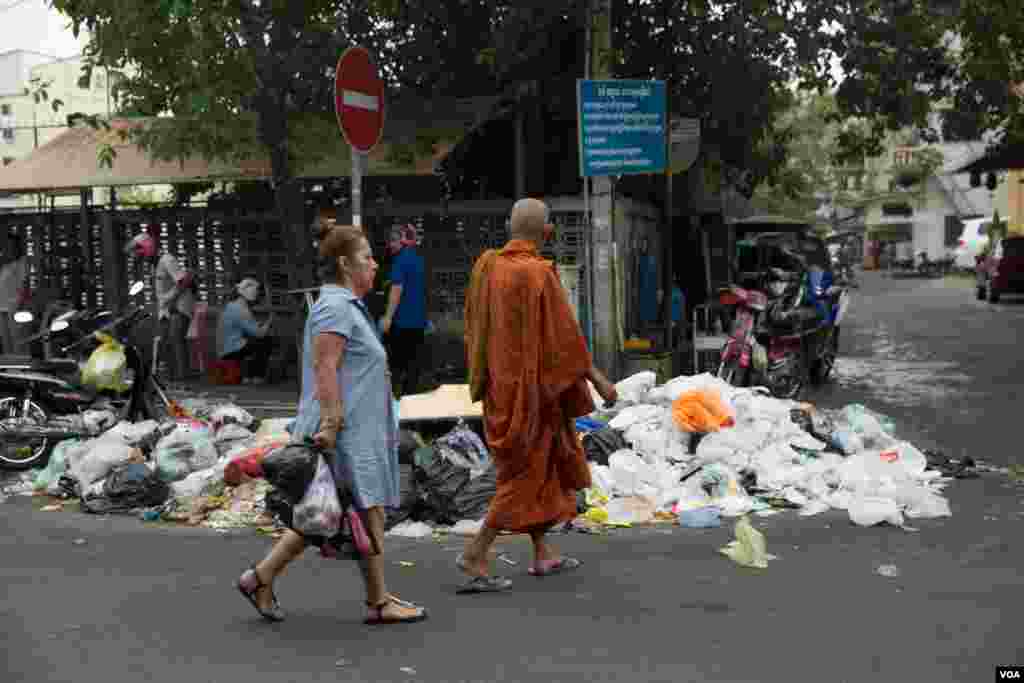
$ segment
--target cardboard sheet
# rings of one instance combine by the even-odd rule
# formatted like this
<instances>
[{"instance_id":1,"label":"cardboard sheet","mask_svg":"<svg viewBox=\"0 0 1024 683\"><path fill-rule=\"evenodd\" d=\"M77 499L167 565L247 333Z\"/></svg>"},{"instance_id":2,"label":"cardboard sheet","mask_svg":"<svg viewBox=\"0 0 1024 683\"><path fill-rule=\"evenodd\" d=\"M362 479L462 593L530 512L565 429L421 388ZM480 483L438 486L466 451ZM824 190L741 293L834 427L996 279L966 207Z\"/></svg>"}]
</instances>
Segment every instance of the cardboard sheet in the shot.
<instances>
[{"instance_id":1,"label":"cardboard sheet","mask_svg":"<svg viewBox=\"0 0 1024 683\"><path fill-rule=\"evenodd\" d=\"M482 403L471 402L468 383L459 385L444 385L432 392L406 396L400 400L399 416L401 422L454 419L478 419L482 417Z\"/></svg>"}]
</instances>

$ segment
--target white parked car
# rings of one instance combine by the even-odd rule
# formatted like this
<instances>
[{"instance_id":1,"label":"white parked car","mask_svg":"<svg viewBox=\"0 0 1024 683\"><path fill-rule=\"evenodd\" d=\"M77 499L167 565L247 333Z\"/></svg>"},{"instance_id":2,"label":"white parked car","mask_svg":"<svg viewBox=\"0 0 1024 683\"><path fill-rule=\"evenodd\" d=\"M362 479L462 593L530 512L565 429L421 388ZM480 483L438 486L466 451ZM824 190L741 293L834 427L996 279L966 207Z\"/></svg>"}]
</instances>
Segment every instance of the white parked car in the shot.
<instances>
[{"instance_id":1,"label":"white parked car","mask_svg":"<svg viewBox=\"0 0 1024 683\"><path fill-rule=\"evenodd\" d=\"M976 258L982 251L990 238L988 234L992 226L993 216L981 218L971 219L964 222L964 227L957 246L954 250L955 264L957 268L973 270L976 265Z\"/></svg>"}]
</instances>

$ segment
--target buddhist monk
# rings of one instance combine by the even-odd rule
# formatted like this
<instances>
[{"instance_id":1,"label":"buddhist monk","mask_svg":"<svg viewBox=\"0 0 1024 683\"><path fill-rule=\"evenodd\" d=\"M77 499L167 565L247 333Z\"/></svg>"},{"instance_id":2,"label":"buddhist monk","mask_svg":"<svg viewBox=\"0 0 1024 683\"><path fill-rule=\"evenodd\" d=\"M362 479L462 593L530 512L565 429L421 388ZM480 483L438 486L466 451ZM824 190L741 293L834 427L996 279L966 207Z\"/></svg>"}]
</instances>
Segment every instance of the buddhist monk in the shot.
<instances>
[{"instance_id":1,"label":"buddhist monk","mask_svg":"<svg viewBox=\"0 0 1024 683\"><path fill-rule=\"evenodd\" d=\"M553 263L540 257L539 249L553 232L545 203L535 199L523 199L515 203L511 215L511 240L501 249L484 252L474 266L465 307L467 357L472 398L483 403L485 434L497 471L497 489L480 533L470 542L456 564L469 578L460 593L494 592L509 589L511 580L490 574L489 550L500 531L530 534L535 552L528 573L539 577L572 570L582 565L578 559L559 555L544 539L551 527L576 517L576 491L590 486L590 470L575 432L574 420L595 410L588 379L605 401L618 400L614 385L595 367Z\"/></svg>"}]
</instances>

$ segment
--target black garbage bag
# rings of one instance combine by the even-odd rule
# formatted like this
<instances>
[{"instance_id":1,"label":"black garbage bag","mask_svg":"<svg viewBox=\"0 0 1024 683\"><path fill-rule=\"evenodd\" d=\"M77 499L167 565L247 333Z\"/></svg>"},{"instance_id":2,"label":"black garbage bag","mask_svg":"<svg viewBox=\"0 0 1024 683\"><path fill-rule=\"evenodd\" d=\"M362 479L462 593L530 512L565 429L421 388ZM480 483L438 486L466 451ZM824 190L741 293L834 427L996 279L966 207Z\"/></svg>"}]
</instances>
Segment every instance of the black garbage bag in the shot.
<instances>
[{"instance_id":1,"label":"black garbage bag","mask_svg":"<svg viewBox=\"0 0 1024 683\"><path fill-rule=\"evenodd\" d=\"M596 464L607 466L611 455L615 452L630 448L620 431L610 428L605 428L600 430L586 434L583 439L584 452L587 460Z\"/></svg>"},{"instance_id":2,"label":"black garbage bag","mask_svg":"<svg viewBox=\"0 0 1024 683\"><path fill-rule=\"evenodd\" d=\"M83 512L95 514L128 513L138 509L158 506L167 501L171 494L170 486L145 465L133 463L115 467L106 479L100 495L84 497L81 503Z\"/></svg>"},{"instance_id":3,"label":"black garbage bag","mask_svg":"<svg viewBox=\"0 0 1024 683\"><path fill-rule=\"evenodd\" d=\"M61 497L68 498L77 498L80 496L79 491L79 484L77 479L69 475L65 474L60 476L58 480L58 486L60 491Z\"/></svg>"},{"instance_id":4,"label":"black garbage bag","mask_svg":"<svg viewBox=\"0 0 1024 683\"><path fill-rule=\"evenodd\" d=\"M470 470L459 466L443 457L432 446L417 450L415 457L414 478L419 489L427 517L441 524L452 524L458 520L454 517L453 501L459 490L469 482L471 475Z\"/></svg>"},{"instance_id":5,"label":"black garbage bag","mask_svg":"<svg viewBox=\"0 0 1024 683\"><path fill-rule=\"evenodd\" d=\"M414 475L412 466L402 464L400 468L400 504L398 508L390 509L387 512L385 527L389 529L415 516L420 502L419 489Z\"/></svg>"},{"instance_id":6,"label":"black garbage bag","mask_svg":"<svg viewBox=\"0 0 1024 683\"><path fill-rule=\"evenodd\" d=\"M927 460L926 470L938 471L945 477L961 479L974 479L980 477L974 459L968 456L958 460L947 456L939 451L926 448L923 452Z\"/></svg>"},{"instance_id":7,"label":"black garbage bag","mask_svg":"<svg viewBox=\"0 0 1024 683\"><path fill-rule=\"evenodd\" d=\"M410 430L402 429L399 433L399 461L403 464L412 464L412 459L416 450L424 446L423 438L417 433Z\"/></svg>"},{"instance_id":8,"label":"black garbage bag","mask_svg":"<svg viewBox=\"0 0 1024 683\"><path fill-rule=\"evenodd\" d=\"M315 475L318 464L319 451L310 445L300 444L291 444L267 455L262 462L262 466L265 478L274 488L281 492L290 503L294 505L300 501Z\"/></svg>"},{"instance_id":9,"label":"black garbage bag","mask_svg":"<svg viewBox=\"0 0 1024 683\"><path fill-rule=\"evenodd\" d=\"M462 486L452 499L451 510L454 522L464 519L478 520L485 516L491 501L496 493L496 470L492 467L483 474L475 478L472 478Z\"/></svg>"},{"instance_id":10,"label":"black garbage bag","mask_svg":"<svg viewBox=\"0 0 1024 683\"><path fill-rule=\"evenodd\" d=\"M453 524L463 519L479 518L483 515L496 489L496 476L489 452L479 436L462 423L436 440L432 446L418 449L414 456L415 481L420 491L421 513L424 519L443 524Z\"/></svg>"}]
</instances>

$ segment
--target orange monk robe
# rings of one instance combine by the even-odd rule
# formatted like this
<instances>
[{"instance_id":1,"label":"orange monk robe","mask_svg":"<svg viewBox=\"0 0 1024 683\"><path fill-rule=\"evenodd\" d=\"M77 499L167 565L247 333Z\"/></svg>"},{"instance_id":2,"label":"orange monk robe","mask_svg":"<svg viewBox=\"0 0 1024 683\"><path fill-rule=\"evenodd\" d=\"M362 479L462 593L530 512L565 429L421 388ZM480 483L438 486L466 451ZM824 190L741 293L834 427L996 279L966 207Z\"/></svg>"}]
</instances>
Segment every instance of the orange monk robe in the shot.
<instances>
[{"instance_id":1,"label":"orange monk robe","mask_svg":"<svg viewBox=\"0 0 1024 683\"><path fill-rule=\"evenodd\" d=\"M497 471L497 490L485 522L490 527L519 533L569 520L576 516L576 490L590 487L590 470L575 432L574 419L594 411L594 404L585 378L592 362L585 341L553 264L541 257L532 242L513 239L502 250L486 252L475 265L466 302L466 342L470 387L475 400L483 400L485 434Z\"/></svg>"}]
</instances>

